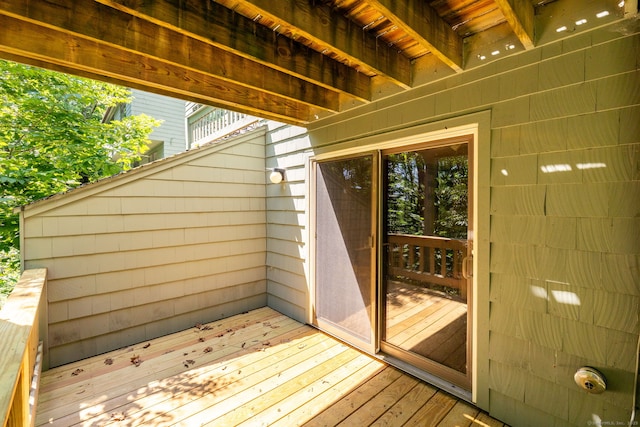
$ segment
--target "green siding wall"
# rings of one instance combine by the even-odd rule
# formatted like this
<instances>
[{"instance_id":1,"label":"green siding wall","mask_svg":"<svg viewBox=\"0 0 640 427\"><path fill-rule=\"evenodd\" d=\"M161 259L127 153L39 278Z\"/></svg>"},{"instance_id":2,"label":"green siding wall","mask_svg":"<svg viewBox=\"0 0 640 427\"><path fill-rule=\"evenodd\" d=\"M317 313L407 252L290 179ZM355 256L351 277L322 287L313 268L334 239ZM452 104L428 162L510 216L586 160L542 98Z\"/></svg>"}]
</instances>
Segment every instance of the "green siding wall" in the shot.
<instances>
[{"instance_id":1,"label":"green siding wall","mask_svg":"<svg viewBox=\"0 0 640 427\"><path fill-rule=\"evenodd\" d=\"M481 140L479 144L490 144L491 161L490 182L490 274L488 300L479 302L489 309L489 323L478 326L489 333L488 353L479 356L489 360L488 379L478 386L478 396L493 416L515 426L583 426L599 421L611 423L628 422L631 413L640 311L640 40L638 20L629 20L568 38L464 72L313 124L307 134L277 127L270 130L267 148L267 166L286 167L290 186L269 186L267 192L269 233L267 251L269 304L299 319L307 320L308 288L306 253L305 167L308 155L354 145L356 141L398 130L487 110L491 113L490 140ZM600 369L609 379L609 390L601 395L590 395L578 388L572 379L576 370L586 364Z\"/></svg>"}]
</instances>

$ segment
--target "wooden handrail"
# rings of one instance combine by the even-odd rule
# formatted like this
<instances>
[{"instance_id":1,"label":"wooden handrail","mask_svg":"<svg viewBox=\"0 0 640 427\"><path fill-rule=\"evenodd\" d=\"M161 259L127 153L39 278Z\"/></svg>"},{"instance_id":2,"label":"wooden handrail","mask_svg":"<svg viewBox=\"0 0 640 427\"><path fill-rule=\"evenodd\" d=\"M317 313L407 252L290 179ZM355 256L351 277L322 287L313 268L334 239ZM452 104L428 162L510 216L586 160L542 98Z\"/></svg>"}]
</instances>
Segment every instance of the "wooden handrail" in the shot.
<instances>
[{"instance_id":1,"label":"wooden handrail","mask_svg":"<svg viewBox=\"0 0 640 427\"><path fill-rule=\"evenodd\" d=\"M466 299L467 293L466 279L462 277L461 266L462 261L466 254L467 248L465 240L428 236L397 234L389 234L387 239L388 245L388 253L389 273L396 276L403 276L413 280L458 289L462 299ZM447 254L451 261L447 263Z\"/></svg>"},{"instance_id":2,"label":"wooden handrail","mask_svg":"<svg viewBox=\"0 0 640 427\"><path fill-rule=\"evenodd\" d=\"M0 353L0 418L3 426L33 426L35 419L35 406L39 373L42 366L37 360L42 360L42 355L38 349L42 349L41 340L46 341L46 333L43 329L46 322L46 286L47 270L43 269L25 270L0 312L0 342L2 347Z\"/></svg>"}]
</instances>

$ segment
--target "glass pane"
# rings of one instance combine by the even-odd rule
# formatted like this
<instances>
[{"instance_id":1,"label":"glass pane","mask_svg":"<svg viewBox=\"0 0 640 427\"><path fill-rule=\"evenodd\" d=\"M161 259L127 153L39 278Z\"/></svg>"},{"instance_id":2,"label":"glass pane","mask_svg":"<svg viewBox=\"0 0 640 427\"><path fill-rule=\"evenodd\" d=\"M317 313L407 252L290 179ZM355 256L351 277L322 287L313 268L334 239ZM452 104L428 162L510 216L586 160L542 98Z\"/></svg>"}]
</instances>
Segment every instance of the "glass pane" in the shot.
<instances>
[{"instance_id":1,"label":"glass pane","mask_svg":"<svg viewBox=\"0 0 640 427\"><path fill-rule=\"evenodd\" d=\"M371 343L372 329L371 313L372 295L372 250L371 246L372 224L372 172L373 160L372 156L326 162L317 164L316 213L316 316L367 343Z\"/></svg>"},{"instance_id":2,"label":"glass pane","mask_svg":"<svg viewBox=\"0 0 640 427\"><path fill-rule=\"evenodd\" d=\"M383 340L398 348L454 369L466 374L467 338L467 280L462 277L462 262L467 253L468 206L468 170L467 143L451 146L392 154L385 157L386 177L385 216L386 238L384 294L385 298Z\"/></svg>"}]
</instances>

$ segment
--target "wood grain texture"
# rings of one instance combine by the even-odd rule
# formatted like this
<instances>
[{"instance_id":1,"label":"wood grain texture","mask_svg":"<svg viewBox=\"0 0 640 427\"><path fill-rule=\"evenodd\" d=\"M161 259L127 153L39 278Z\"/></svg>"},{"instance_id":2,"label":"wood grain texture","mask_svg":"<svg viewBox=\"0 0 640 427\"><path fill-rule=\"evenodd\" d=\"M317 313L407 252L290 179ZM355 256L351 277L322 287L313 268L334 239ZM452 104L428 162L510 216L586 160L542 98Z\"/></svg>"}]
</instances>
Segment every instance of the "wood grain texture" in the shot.
<instances>
[{"instance_id":1,"label":"wood grain texture","mask_svg":"<svg viewBox=\"0 0 640 427\"><path fill-rule=\"evenodd\" d=\"M309 49L293 40L278 37L272 29L256 25L253 20L245 17L231 9L210 1L202 0L184 2L179 8L174 2L166 1L146 2L135 0L102 0L101 2L132 14L152 20L160 25L165 25L245 58L266 64L278 70L290 73L303 80L308 81L326 88L332 88L366 101L370 98L370 82L368 77L339 62L331 60L318 52ZM235 69L227 69L231 76L241 70Z\"/></svg>"},{"instance_id":2,"label":"wood grain texture","mask_svg":"<svg viewBox=\"0 0 640 427\"><path fill-rule=\"evenodd\" d=\"M42 298L46 298L45 290L47 275L47 269L33 269L24 272L0 311L0 340L3 350L0 354L0 416L3 425L14 426L29 425L31 417L29 399L31 380L34 374L37 347L40 340L39 331L39 318Z\"/></svg>"},{"instance_id":3,"label":"wood grain texture","mask_svg":"<svg viewBox=\"0 0 640 427\"><path fill-rule=\"evenodd\" d=\"M262 19L268 18L278 25L278 32L289 34L297 39L303 38L316 50L329 50L339 58L344 58L353 66L368 74L383 75L405 88L409 88L411 83L411 65L409 59L401 54L392 46L379 40L374 34L362 31L361 27L350 22L348 18L331 10L329 6L302 1L284 2L276 2L265 0L240 1L234 0L226 0L219 3L250 16L262 15Z\"/></svg>"},{"instance_id":4,"label":"wood grain texture","mask_svg":"<svg viewBox=\"0 0 640 427\"><path fill-rule=\"evenodd\" d=\"M36 425L102 425L124 423L131 426L140 425L303 425L402 425L411 419L427 425L447 427L458 425L460 421L473 421L487 414L348 346L308 326L303 325L267 307L127 347L102 355L49 370L43 374ZM504 425L487 417L498 426Z\"/></svg>"}]
</instances>

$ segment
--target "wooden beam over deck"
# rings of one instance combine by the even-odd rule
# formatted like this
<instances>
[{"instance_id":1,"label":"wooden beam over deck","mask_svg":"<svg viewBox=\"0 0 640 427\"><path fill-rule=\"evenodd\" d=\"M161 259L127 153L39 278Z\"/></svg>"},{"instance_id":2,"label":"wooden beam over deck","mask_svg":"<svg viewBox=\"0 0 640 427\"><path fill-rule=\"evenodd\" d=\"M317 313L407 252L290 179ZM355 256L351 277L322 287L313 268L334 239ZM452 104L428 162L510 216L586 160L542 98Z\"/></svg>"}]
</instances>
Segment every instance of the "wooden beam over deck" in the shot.
<instances>
[{"instance_id":1,"label":"wooden beam over deck","mask_svg":"<svg viewBox=\"0 0 640 427\"><path fill-rule=\"evenodd\" d=\"M422 0L409 0L402 2L397 2L393 0L368 0L369 5L375 8L398 27L402 29L427 49L435 56L457 72L461 72L463 65L463 46L462 37L458 36L445 21L441 19L437 12Z\"/></svg>"},{"instance_id":2,"label":"wooden beam over deck","mask_svg":"<svg viewBox=\"0 0 640 427\"><path fill-rule=\"evenodd\" d=\"M184 1L158 0L151 2L140 0L97 0L102 3L167 27L212 44L221 49L266 65L316 85L329 89L336 90L360 101L369 101L371 97L371 79L362 73L285 37L279 37L278 33L262 26L243 16L211 0L192 0ZM252 70L232 69L234 79L242 79L244 74Z\"/></svg>"},{"instance_id":3,"label":"wooden beam over deck","mask_svg":"<svg viewBox=\"0 0 640 427\"><path fill-rule=\"evenodd\" d=\"M304 1L242 0L216 0L228 7L246 8L255 11L284 27L283 31L290 32L292 37L303 37L321 48L335 52L347 58L351 64L365 71L386 77L403 88L409 88L411 84L411 67L410 60L397 51L342 15L335 12L329 7L323 4Z\"/></svg>"},{"instance_id":4,"label":"wooden beam over deck","mask_svg":"<svg viewBox=\"0 0 640 427\"><path fill-rule=\"evenodd\" d=\"M534 8L529 0L494 0L504 15L508 23L526 50L535 47L534 42Z\"/></svg>"},{"instance_id":5,"label":"wooden beam over deck","mask_svg":"<svg viewBox=\"0 0 640 427\"><path fill-rule=\"evenodd\" d=\"M260 92L173 64L129 51L123 51L113 46L86 39L9 16L0 14L0 26L5 30L0 33L0 57L4 52L13 57L33 58L39 64L54 64L72 71L78 69L86 76L101 80L104 75L112 81L145 89L162 90L165 94L179 98L188 98L203 103L295 124L307 124L312 118L313 111L309 106L290 100Z\"/></svg>"},{"instance_id":6,"label":"wooden beam over deck","mask_svg":"<svg viewBox=\"0 0 640 427\"><path fill-rule=\"evenodd\" d=\"M17 56L33 58L29 63L35 65L50 63L65 67L71 72L76 68L84 71L85 76L99 79L104 74L124 85L145 88L153 87L171 95L271 118L297 124L305 124L320 111L338 111L340 107L339 93L307 82L236 55L232 55L211 45L177 32L94 2L72 2L66 0L56 2L26 2L12 1L4 2L1 13L6 15L3 38L6 42L0 48L8 59ZM124 75L108 73L113 66L108 63L112 58L137 59L139 63L147 62L158 64L158 69L172 69L180 78L180 84L170 83L158 85L155 79L162 80L167 76L156 76L148 72L143 82L130 74L135 70L125 70ZM193 92L184 88L193 80L208 84ZM82 56L74 55L73 50L85 46L95 47L95 51L86 51ZM245 70L247 78L237 83L234 69ZM283 114L282 107L300 112ZM67 53L59 51L60 46L66 47ZM87 68L87 63L92 63L91 70ZM271 104L281 105L275 108ZM65 45L62 40L70 42Z\"/></svg>"}]
</instances>

